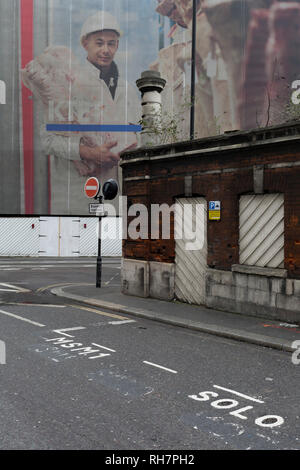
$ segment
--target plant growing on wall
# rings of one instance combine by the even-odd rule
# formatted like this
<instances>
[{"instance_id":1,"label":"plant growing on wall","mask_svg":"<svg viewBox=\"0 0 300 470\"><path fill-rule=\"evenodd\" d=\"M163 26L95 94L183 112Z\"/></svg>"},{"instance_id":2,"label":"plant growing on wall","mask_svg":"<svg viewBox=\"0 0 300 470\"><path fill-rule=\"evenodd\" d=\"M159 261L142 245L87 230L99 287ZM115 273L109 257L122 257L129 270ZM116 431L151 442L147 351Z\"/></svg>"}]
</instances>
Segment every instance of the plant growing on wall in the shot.
<instances>
[{"instance_id":1,"label":"plant growing on wall","mask_svg":"<svg viewBox=\"0 0 300 470\"><path fill-rule=\"evenodd\" d=\"M159 114L155 114L153 109L153 115L147 116L147 119L141 119L139 122L143 129L147 130L147 134L149 134L149 141L144 145L148 146L169 144L189 140L189 135L188 126L185 125L187 118L189 119L189 112L191 108L191 104L187 99L176 111L175 113L167 112L162 112ZM221 126L219 122L220 118L218 116L214 116L213 120L209 120L206 122L207 128L207 135L219 135L221 132ZM195 132L195 139L203 137Z\"/></svg>"}]
</instances>

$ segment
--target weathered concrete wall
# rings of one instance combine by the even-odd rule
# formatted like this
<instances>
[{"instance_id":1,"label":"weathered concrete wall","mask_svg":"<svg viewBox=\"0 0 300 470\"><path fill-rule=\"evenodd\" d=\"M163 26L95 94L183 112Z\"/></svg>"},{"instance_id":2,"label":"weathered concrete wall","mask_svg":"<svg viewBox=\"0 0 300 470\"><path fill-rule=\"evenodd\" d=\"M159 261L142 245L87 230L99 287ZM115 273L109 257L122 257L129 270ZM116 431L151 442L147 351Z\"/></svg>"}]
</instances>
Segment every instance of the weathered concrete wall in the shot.
<instances>
[{"instance_id":1,"label":"weathered concrete wall","mask_svg":"<svg viewBox=\"0 0 300 470\"><path fill-rule=\"evenodd\" d=\"M149 297L149 263L145 261L126 259L122 259L121 280L121 286L122 293L142 297Z\"/></svg>"},{"instance_id":2,"label":"weathered concrete wall","mask_svg":"<svg viewBox=\"0 0 300 470\"><path fill-rule=\"evenodd\" d=\"M263 268L257 268L241 266L233 266L231 272L213 269L208 269L206 277L206 305L212 308L278 320L294 322L300 323L300 280L286 278L286 270L271 270Z\"/></svg>"},{"instance_id":3,"label":"weathered concrete wall","mask_svg":"<svg viewBox=\"0 0 300 470\"><path fill-rule=\"evenodd\" d=\"M175 268L174 264L169 263L149 262L127 259L122 259L122 292L125 294L134 295L142 297L150 297L165 300L172 300L174 297L174 278Z\"/></svg>"},{"instance_id":4,"label":"weathered concrete wall","mask_svg":"<svg viewBox=\"0 0 300 470\"><path fill-rule=\"evenodd\" d=\"M287 278L287 271L283 269L256 268L242 265L234 265L231 271L226 271L208 268L206 275L206 299L205 306L211 308L269 319L300 323L300 280ZM123 259L122 274L122 293L143 297L150 297L170 301L175 298L174 289L175 272L176 268L174 263L148 262L144 261Z\"/></svg>"},{"instance_id":5,"label":"weathered concrete wall","mask_svg":"<svg viewBox=\"0 0 300 470\"><path fill-rule=\"evenodd\" d=\"M155 298L166 300L173 300L174 296L175 265L170 263L149 262L149 296Z\"/></svg>"}]
</instances>

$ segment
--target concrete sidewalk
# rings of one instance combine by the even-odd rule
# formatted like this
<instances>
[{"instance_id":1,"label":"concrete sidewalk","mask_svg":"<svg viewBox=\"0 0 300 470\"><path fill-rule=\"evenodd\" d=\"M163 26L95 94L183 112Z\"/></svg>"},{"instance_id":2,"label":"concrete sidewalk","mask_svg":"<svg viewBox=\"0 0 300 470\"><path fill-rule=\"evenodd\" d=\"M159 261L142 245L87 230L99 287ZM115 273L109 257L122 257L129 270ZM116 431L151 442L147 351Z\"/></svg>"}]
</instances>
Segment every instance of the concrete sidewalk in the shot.
<instances>
[{"instance_id":1,"label":"concrete sidewalk","mask_svg":"<svg viewBox=\"0 0 300 470\"><path fill-rule=\"evenodd\" d=\"M300 325L292 325L283 322L219 311L200 306L191 305L175 301L169 302L148 298L142 298L124 295L120 293L120 286L97 288L91 284L81 285L76 284L52 289L51 292L56 295L67 299L105 309L110 311L128 314L143 318L207 333L246 342L294 353L296 346L291 343L300 339Z\"/></svg>"}]
</instances>

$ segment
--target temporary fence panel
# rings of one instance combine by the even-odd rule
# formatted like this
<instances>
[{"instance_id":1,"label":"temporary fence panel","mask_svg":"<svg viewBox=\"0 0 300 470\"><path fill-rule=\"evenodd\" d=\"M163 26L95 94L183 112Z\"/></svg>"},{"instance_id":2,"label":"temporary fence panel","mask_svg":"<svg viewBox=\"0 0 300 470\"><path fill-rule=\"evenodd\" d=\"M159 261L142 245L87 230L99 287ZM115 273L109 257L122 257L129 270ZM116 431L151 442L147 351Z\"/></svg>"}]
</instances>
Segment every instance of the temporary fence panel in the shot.
<instances>
[{"instance_id":1,"label":"temporary fence panel","mask_svg":"<svg viewBox=\"0 0 300 470\"><path fill-rule=\"evenodd\" d=\"M97 256L98 244L98 218L80 218L79 229L80 237L79 242L79 246L80 256Z\"/></svg>"},{"instance_id":2,"label":"temporary fence panel","mask_svg":"<svg viewBox=\"0 0 300 470\"><path fill-rule=\"evenodd\" d=\"M79 256L79 218L74 219L66 217L42 217L40 220L40 243L39 256L53 256L58 257Z\"/></svg>"},{"instance_id":3,"label":"temporary fence panel","mask_svg":"<svg viewBox=\"0 0 300 470\"><path fill-rule=\"evenodd\" d=\"M276 194L254 195L241 196L239 208L239 242L240 264L250 265L254 266L276 268L284 268L284 194Z\"/></svg>"},{"instance_id":4,"label":"temporary fence panel","mask_svg":"<svg viewBox=\"0 0 300 470\"><path fill-rule=\"evenodd\" d=\"M40 224L38 218L0 218L0 256L37 256L39 248L39 236Z\"/></svg>"},{"instance_id":5,"label":"temporary fence panel","mask_svg":"<svg viewBox=\"0 0 300 470\"><path fill-rule=\"evenodd\" d=\"M176 198L175 215L175 224L174 228L175 238L175 296L180 300L193 304L205 304L205 293L207 261L207 204L205 198ZM190 234L195 233L195 237L199 242L192 241ZM190 215L192 210L192 218Z\"/></svg>"},{"instance_id":6,"label":"temporary fence panel","mask_svg":"<svg viewBox=\"0 0 300 470\"><path fill-rule=\"evenodd\" d=\"M122 237L121 233L122 225L122 218L112 218L108 217L102 219L101 226L101 232L102 236L101 245L101 252L102 256L116 256L121 257L122 253ZM80 218L80 244L79 246L80 256L97 256L98 252L98 242L99 218Z\"/></svg>"},{"instance_id":7,"label":"temporary fence panel","mask_svg":"<svg viewBox=\"0 0 300 470\"><path fill-rule=\"evenodd\" d=\"M79 249L80 227L79 229L80 219L76 218L66 217L59 217L59 256L65 257L72 256L77 256L80 254Z\"/></svg>"},{"instance_id":8,"label":"temporary fence panel","mask_svg":"<svg viewBox=\"0 0 300 470\"><path fill-rule=\"evenodd\" d=\"M55 256L55 257L59 256L59 217L40 217L40 232L39 237L40 240L38 254L40 256Z\"/></svg>"},{"instance_id":9,"label":"temporary fence panel","mask_svg":"<svg viewBox=\"0 0 300 470\"><path fill-rule=\"evenodd\" d=\"M102 256L112 256L122 257L122 218L120 217L116 218L112 217L102 218L101 237L102 237L101 246L101 250Z\"/></svg>"},{"instance_id":10,"label":"temporary fence panel","mask_svg":"<svg viewBox=\"0 0 300 470\"><path fill-rule=\"evenodd\" d=\"M54 217L26 218L0 218L0 256L52 256L56 257L97 256L98 252L98 223L99 219L95 217L88 218ZM102 233L101 252L102 256L122 257L122 223L121 218L103 218L102 223Z\"/></svg>"}]
</instances>

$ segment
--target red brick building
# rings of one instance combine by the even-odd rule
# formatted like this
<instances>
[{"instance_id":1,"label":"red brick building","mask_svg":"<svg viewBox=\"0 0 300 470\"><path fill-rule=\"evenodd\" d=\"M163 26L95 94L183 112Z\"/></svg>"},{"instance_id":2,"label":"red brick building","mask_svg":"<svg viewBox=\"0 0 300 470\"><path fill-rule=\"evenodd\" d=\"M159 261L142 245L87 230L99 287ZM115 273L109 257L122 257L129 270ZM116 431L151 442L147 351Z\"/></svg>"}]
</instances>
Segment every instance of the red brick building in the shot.
<instances>
[{"instance_id":1,"label":"red brick building","mask_svg":"<svg viewBox=\"0 0 300 470\"><path fill-rule=\"evenodd\" d=\"M140 148L122 155L123 185L123 195L127 196L127 208L137 203L147 206L149 217L149 232L147 238L134 240L129 237L123 242L123 293L167 299L177 298L190 303L200 303L210 307L291 321L300 322L300 123L291 123L284 125L248 131L229 132L219 136L161 146ZM174 238L174 212L171 213L171 238L151 238L151 205L164 203L172 206L175 202L197 204L204 208L202 224L205 241L201 250L186 251L181 241ZM221 205L220 220L209 220L209 205L210 201L219 201Z\"/></svg>"}]
</instances>

